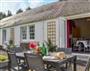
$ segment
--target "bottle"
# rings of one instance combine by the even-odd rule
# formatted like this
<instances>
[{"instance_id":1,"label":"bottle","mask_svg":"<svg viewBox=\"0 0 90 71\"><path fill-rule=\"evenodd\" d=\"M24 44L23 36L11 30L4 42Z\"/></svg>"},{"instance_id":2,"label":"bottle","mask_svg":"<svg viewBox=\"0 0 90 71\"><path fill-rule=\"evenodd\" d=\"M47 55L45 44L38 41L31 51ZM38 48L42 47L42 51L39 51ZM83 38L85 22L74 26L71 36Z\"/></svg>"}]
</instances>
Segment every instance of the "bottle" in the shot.
<instances>
[{"instance_id":1,"label":"bottle","mask_svg":"<svg viewBox=\"0 0 90 71\"><path fill-rule=\"evenodd\" d=\"M43 42L42 53L43 57L44 56L48 55L48 49Z\"/></svg>"}]
</instances>

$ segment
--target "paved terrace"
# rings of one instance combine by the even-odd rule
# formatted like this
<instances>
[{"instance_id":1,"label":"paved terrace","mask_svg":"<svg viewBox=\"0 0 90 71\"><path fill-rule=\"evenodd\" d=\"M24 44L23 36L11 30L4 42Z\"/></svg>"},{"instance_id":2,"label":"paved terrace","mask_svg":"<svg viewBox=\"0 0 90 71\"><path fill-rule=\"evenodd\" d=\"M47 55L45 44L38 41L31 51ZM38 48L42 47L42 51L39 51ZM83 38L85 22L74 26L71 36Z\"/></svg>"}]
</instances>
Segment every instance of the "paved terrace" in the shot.
<instances>
[{"instance_id":1,"label":"paved terrace","mask_svg":"<svg viewBox=\"0 0 90 71\"><path fill-rule=\"evenodd\" d=\"M72 53L72 55L77 55L77 65L78 63L77 67L77 71L83 71L85 66L84 66L86 62L88 59L89 56L90 58L90 54L86 53L88 54L82 53L84 54L80 53ZM6 55L6 53L4 53L4 52L0 50L0 54L5 54ZM0 70L1 71L5 71L3 70L1 69ZM4 70L6 71L7 71L9 70ZM12 69L12 71L13 71L13 70Z\"/></svg>"}]
</instances>

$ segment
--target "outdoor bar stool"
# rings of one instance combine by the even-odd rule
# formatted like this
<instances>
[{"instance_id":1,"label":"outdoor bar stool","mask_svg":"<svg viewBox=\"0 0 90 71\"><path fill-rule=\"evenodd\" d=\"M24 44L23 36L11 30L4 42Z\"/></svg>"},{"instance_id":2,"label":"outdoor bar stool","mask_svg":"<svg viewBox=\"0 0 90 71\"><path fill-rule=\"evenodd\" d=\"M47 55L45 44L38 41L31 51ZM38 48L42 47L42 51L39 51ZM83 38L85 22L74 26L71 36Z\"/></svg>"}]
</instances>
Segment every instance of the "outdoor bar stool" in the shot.
<instances>
[{"instance_id":1,"label":"outdoor bar stool","mask_svg":"<svg viewBox=\"0 0 90 71\"><path fill-rule=\"evenodd\" d=\"M10 71L14 70L15 71L25 71L25 67L24 64L19 64L15 53L8 52L9 63Z\"/></svg>"},{"instance_id":2,"label":"outdoor bar stool","mask_svg":"<svg viewBox=\"0 0 90 71\"><path fill-rule=\"evenodd\" d=\"M36 54L26 53L25 52L25 56L28 67L28 70L35 71L33 70L38 71L48 71L46 70L45 69L44 64L41 56Z\"/></svg>"}]
</instances>

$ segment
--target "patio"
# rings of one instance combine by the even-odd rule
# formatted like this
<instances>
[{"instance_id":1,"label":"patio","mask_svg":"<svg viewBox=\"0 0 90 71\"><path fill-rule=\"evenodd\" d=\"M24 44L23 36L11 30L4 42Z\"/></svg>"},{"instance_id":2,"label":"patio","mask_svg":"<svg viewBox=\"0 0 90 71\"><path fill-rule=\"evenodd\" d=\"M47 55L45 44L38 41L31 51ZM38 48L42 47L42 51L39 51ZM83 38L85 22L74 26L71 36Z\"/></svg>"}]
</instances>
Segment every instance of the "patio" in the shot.
<instances>
[{"instance_id":1,"label":"patio","mask_svg":"<svg viewBox=\"0 0 90 71\"><path fill-rule=\"evenodd\" d=\"M66 68L69 68L72 69L72 71L84 71L87 63L87 61L88 59L86 58L86 61L82 61L82 59L80 60L80 58L76 55L72 53L73 56L70 55L71 56L71 58L69 57L69 58L67 58L66 60L63 59L63 60L60 60L61 62L58 62L62 64L64 62L64 66L67 66ZM74 69L75 68L75 66L73 66L73 63L71 63L71 66L68 67L68 66L65 64L65 61L67 62L68 60L73 61L74 56L77 56L77 61L75 62L76 63L76 69ZM17 58L21 59L20 58L24 58L24 55L21 55L27 52L25 50L24 53L23 52L16 52L16 56L17 56ZM58 66L59 69L56 69L54 70L54 69L51 69L51 71L64 71L64 70L60 70L60 67L56 64L57 66L56 67ZM46 62L50 64L51 63L52 65L54 65L54 60L50 60L50 61L48 61L46 60ZM6 52L3 51L2 52L0 51L1 54L3 53L4 55L6 55ZM1 67L0 71L4 71ZM5 71L8 71L8 69L6 69ZM31 53L29 51L27 53ZM47 69L50 69L47 67ZM11 70L11 71L14 71L14 70ZM88 69L87 71L89 71ZM16 70L19 71L19 70ZM27 59L25 58L25 59ZM61 52L61 51L60 51ZM14 58L15 59L15 58ZM51 59L51 58L50 58ZM72 59L71 59L72 58ZM79 60L78 59L79 59ZM74 61L75 61L75 60ZM69 63L69 62L68 62ZM5 69L5 68L4 68ZM25 70L24 70L25 71ZM27 70L26 70L27 71ZM29 70L30 71L30 70Z\"/></svg>"}]
</instances>

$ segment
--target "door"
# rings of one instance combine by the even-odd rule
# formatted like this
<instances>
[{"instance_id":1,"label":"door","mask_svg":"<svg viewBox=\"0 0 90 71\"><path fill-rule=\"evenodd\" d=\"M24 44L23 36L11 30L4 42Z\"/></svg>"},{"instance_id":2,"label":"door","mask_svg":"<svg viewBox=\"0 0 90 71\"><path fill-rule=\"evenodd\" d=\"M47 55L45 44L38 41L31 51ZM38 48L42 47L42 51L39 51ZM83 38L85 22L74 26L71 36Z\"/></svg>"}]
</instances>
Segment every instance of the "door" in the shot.
<instances>
[{"instance_id":1,"label":"door","mask_svg":"<svg viewBox=\"0 0 90 71\"><path fill-rule=\"evenodd\" d=\"M14 33L14 28L11 28L10 31L10 41L11 39L14 43L14 36L15 38Z\"/></svg>"}]
</instances>

